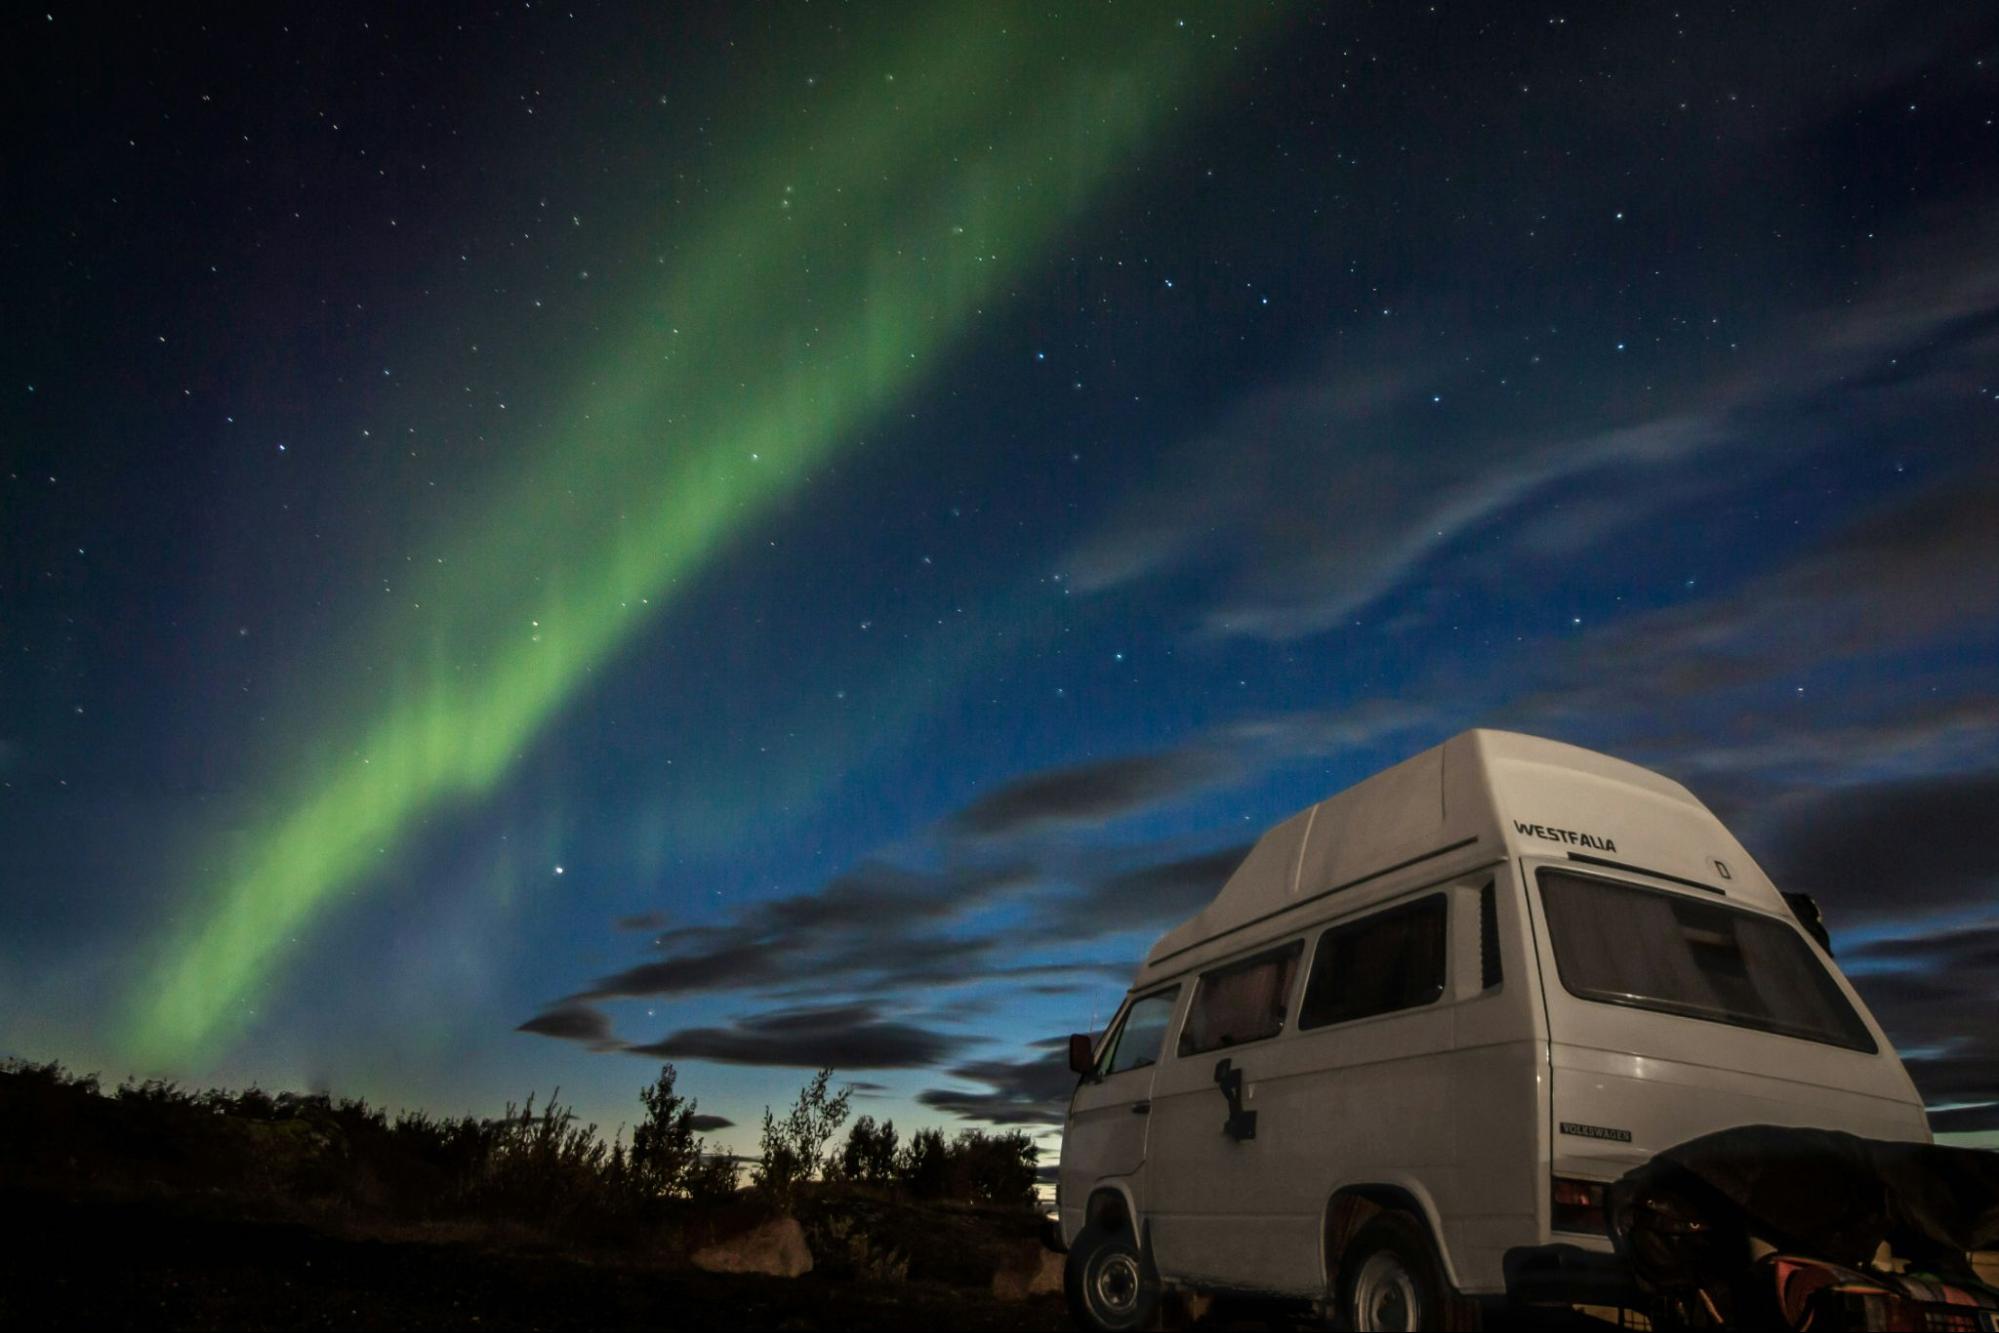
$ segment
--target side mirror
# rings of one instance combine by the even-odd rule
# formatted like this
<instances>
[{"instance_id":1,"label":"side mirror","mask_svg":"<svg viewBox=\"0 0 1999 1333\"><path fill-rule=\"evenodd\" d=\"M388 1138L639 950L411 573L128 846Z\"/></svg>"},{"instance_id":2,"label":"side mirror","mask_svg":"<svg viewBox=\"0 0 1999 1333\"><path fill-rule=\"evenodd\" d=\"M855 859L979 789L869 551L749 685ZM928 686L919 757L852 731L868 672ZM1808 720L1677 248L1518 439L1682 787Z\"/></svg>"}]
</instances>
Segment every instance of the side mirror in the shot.
<instances>
[{"instance_id":1,"label":"side mirror","mask_svg":"<svg viewBox=\"0 0 1999 1333\"><path fill-rule=\"evenodd\" d=\"M1069 1070L1080 1075L1090 1074L1094 1066L1094 1056L1091 1037L1083 1033L1076 1033L1069 1036L1068 1049Z\"/></svg>"}]
</instances>

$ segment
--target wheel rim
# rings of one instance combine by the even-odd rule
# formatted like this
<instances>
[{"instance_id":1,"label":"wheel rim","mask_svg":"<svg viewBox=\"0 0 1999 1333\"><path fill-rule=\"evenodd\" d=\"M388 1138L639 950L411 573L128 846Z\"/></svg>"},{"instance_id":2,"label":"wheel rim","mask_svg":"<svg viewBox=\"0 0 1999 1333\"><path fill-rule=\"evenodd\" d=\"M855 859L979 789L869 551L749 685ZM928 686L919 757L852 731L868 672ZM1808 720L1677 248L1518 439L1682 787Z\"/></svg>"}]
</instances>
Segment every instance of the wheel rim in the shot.
<instances>
[{"instance_id":1,"label":"wheel rim","mask_svg":"<svg viewBox=\"0 0 1999 1333\"><path fill-rule=\"evenodd\" d=\"M1140 1277L1135 1256L1121 1251L1106 1255L1095 1267L1090 1285L1093 1302L1108 1319L1114 1321L1129 1318L1137 1309L1140 1285Z\"/></svg>"},{"instance_id":2,"label":"wheel rim","mask_svg":"<svg viewBox=\"0 0 1999 1333\"><path fill-rule=\"evenodd\" d=\"M1422 1310L1415 1279L1398 1255L1388 1251L1377 1251L1366 1259L1355 1279L1353 1291L1353 1326L1362 1333L1401 1333L1421 1327Z\"/></svg>"}]
</instances>

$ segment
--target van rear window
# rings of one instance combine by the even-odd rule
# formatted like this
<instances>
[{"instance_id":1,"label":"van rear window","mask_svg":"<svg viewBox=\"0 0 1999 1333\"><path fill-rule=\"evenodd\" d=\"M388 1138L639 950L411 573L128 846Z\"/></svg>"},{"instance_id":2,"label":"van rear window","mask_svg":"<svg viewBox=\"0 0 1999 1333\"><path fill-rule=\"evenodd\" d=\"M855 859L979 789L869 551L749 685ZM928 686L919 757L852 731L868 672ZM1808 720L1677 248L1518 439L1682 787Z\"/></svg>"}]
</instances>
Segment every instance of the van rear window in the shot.
<instances>
[{"instance_id":1,"label":"van rear window","mask_svg":"<svg viewBox=\"0 0 1999 1333\"><path fill-rule=\"evenodd\" d=\"M1868 1030L1803 937L1788 924L1733 907L1657 890L1544 868L1537 877L1562 985L1580 998L1731 1024L1871 1052L1878 1049Z\"/></svg>"}]
</instances>

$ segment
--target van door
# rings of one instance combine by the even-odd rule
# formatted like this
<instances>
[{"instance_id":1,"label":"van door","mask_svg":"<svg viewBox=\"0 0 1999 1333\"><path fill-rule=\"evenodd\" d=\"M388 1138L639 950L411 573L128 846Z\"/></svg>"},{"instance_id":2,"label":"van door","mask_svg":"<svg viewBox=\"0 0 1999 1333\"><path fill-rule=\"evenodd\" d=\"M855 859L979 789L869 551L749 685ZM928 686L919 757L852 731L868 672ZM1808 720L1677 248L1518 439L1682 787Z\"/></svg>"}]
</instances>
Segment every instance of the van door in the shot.
<instances>
[{"instance_id":1,"label":"van door","mask_svg":"<svg viewBox=\"0 0 1999 1333\"><path fill-rule=\"evenodd\" d=\"M1191 1003L1182 1043L1189 1056L1167 1062L1154 1089L1155 1242L1162 1273L1215 1285L1310 1297L1324 1295L1323 1222L1332 1187L1357 1180L1380 1182L1447 1175L1455 1111L1449 1080L1451 1041L1449 895L1431 889L1414 898L1371 908L1317 932L1295 1012L1287 1011L1303 940L1250 958L1234 967L1276 966L1270 990L1285 999L1267 1018L1287 1031L1254 1044L1203 1050L1204 990L1229 969L1204 974ZM1212 1078L1220 1057L1243 1073L1242 1105L1257 1116L1252 1137L1236 1138L1224 1128L1228 1105ZM1220 987L1212 998L1228 1007Z\"/></svg>"},{"instance_id":2,"label":"van door","mask_svg":"<svg viewBox=\"0 0 1999 1333\"><path fill-rule=\"evenodd\" d=\"M1163 1064L1154 1092L1150 1235L1160 1273L1217 1287L1280 1291L1292 1287L1316 1235L1318 1218L1288 1212L1268 1196L1271 1177L1287 1170L1290 1134L1317 1132L1317 1123L1290 1125L1266 1103L1269 1080L1279 1073L1285 1042L1275 1040L1287 1025L1304 941L1295 939L1204 971L1195 984L1173 1053ZM1216 1080L1222 1060L1229 1062L1226 1077Z\"/></svg>"},{"instance_id":3,"label":"van door","mask_svg":"<svg viewBox=\"0 0 1999 1333\"><path fill-rule=\"evenodd\" d=\"M1100 1182L1121 1177L1132 1191L1134 1207L1145 1207L1138 1175L1145 1159L1154 1070L1178 1005L1180 988L1177 984L1133 999L1109 1030L1099 1047L1095 1069L1082 1078L1073 1096L1064 1135L1060 1173L1060 1195L1065 1213L1064 1232L1071 1234L1080 1223L1080 1211Z\"/></svg>"}]
</instances>

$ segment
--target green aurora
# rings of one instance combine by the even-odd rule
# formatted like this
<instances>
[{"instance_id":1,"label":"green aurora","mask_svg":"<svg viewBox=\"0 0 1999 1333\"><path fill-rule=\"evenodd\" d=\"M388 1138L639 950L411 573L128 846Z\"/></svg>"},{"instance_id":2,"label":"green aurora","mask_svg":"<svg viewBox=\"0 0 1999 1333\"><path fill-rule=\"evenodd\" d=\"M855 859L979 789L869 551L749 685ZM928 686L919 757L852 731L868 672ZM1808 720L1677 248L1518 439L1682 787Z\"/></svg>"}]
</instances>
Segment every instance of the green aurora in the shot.
<instances>
[{"instance_id":1,"label":"green aurora","mask_svg":"<svg viewBox=\"0 0 1999 1333\"><path fill-rule=\"evenodd\" d=\"M795 490L924 377L1062 229L1127 175L1170 118L1186 114L1275 17L1266 7L1189 27L1141 7L1060 21L1024 8L981 3L948 9L896 51L854 62L830 85L849 90L810 139L775 132L747 154L737 190L670 247L669 275L655 293L636 292L629 326L604 339L563 420L507 478L436 537L441 556L404 606L357 633L399 667L393 688L363 693L343 679L316 681L344 758L329 771L285 755L282 814L201 861L221 869L194 875L153 967L129 997L128 1050L151 1067L173 1067L214 1052L248 1024L271 973L322 913L366 886L392 848L424 818L492 791L542 729L755 518Z\"/></svg>"}]
</instances>

